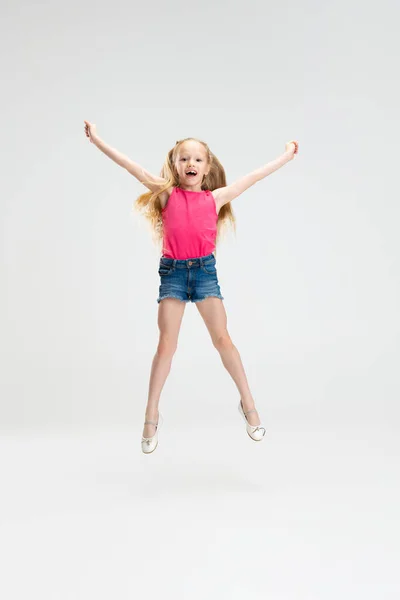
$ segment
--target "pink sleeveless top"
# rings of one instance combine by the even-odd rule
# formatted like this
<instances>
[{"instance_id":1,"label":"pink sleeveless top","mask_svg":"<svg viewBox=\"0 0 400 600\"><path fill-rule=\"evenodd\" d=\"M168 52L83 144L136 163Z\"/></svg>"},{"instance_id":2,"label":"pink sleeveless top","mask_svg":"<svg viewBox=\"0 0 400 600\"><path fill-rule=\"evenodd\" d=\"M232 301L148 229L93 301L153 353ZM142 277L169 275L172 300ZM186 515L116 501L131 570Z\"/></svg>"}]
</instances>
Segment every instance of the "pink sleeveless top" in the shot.
<instances>
[{"instance_id":1,"label":"pink sleeveless top","mask_svg":"<svg viewBox=\"0 0 400 600\"><path fill-rule=\"evenodd\" d=\"M185 259L206 256L214 252L217 232L217 223L218 217L214 198L210 190L194 191L185 190L174 186L166 205L162 210L162 216L164 232L163 245L163 256L168 258Z\"/></svg>"}]
</instances>

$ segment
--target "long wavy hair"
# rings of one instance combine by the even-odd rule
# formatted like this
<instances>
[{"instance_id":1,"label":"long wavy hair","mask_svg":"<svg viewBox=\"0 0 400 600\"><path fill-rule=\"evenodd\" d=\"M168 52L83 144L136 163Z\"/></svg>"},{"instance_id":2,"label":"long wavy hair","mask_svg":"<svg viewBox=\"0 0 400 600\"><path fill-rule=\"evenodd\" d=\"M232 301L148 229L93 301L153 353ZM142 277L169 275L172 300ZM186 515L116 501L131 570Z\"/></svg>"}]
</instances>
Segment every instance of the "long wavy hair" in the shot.
<instances>
[{"instance_id":1,"label":"long wavy hair","mask_svg":"<svg viewBox=\"0 0 400 600\"><path fill-rule=\"evenodd\" d=\"M164 162L160 175L165 181L154 191L148 191L138 196L134 203L134 210L137 210L143 214L150 224L153 239L162 253L163 237L164 233L163 228L162 213L162 209L159 196L166 190L171 187L179 186L179 179L178 174L175 168L175 163L179 147L183 142L191 140L198 142L203 145L206 151L208 163L211 165L208 175L204 176L201 186L201 190L213 190L226 186L226 177L224 168L218 159L211 151L205 142L196 138L190 137L177 141L174 147L170 149ZM228 224L228 221L236 234L236 219L231 206L231 201L221 207L218 216L217 225L216 248Z\"/></svg>"}]
</instances>

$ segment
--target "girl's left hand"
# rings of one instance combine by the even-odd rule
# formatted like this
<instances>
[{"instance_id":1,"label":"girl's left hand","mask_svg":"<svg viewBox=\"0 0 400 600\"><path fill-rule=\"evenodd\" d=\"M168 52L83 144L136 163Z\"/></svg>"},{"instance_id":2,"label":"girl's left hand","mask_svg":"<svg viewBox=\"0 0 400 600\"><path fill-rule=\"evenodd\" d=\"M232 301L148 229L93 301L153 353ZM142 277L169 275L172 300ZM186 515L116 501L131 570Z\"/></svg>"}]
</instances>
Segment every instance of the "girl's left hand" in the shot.
<instances>
[{"instance_id":1,"label":"girl's left hand","mask_svg":"<svg viewBox=\"0 0 400 600\"><path fill-rule=\"evenodd\" d=\"M292 158L295 156L293 155L298 153L298 142L294 140L289 141L291 142L286 143L285 150L287 152L291 154L290 158Z\"/></svg>"}]
</instances>

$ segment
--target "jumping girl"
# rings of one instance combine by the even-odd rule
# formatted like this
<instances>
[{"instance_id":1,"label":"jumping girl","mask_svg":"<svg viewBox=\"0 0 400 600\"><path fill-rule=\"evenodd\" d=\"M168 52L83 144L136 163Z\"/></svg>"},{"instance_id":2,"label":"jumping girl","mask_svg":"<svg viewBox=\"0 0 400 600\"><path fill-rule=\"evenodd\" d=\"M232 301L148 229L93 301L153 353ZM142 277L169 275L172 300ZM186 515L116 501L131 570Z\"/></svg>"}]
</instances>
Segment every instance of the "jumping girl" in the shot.
<instances>
[{"instance_id":1,"label":"jumping girl","mask_svg":"<svg viewBox=\"0 0 400 600\"><path fill-rule=\"evenodd\" d=\"M227 185L224 168L205 142L195 138L186 138L178 141L168 153L159 177L151 174L138 164L108 145L98 136L95 125L85 120L84 133L95 146L119 165L123 167L149 190L138 197L134 206L143 211L162 247L158 270L160 278L158 309L159 342L152 364L141 444L143 453L152 453L158 445L158 431L164 421L158 407L161 393L170 370L186 303L190 301L195 303L209 331L213 344L219 353L223 364L236 384L240 397L238 409L246 424L246 431L253 441L262 441L266 431L259 418L239 353L227 331L227 317L218 280L216 265L216 247L223 224L229 221L235 226L235 221L230 202L253 185L292 160L298 152L298 141L291 141L286 144L284 153L274 160Z\"/></svg>"}]
</instances>

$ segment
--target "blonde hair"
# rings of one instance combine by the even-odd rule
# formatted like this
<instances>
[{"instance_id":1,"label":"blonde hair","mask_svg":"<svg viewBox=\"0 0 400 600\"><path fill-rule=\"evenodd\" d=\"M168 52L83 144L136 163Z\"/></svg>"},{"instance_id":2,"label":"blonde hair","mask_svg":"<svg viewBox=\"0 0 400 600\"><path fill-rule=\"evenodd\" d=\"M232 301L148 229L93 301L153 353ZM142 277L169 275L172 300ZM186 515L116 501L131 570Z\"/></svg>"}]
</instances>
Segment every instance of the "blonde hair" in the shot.
<instances>
[{"instance_id":1,"label":"blonde hair","mask_svg":"<svg viewBox=\"0 0 400 600\"><path fill-rule=\"evenodd\" d=\"M224 169L217 157L213 154L205 142L196 138L190 137L180 140L178 140L173 148L169 150L163 166L160 175L165 181L156 191L150 191L143 193L137 197L134 204L134 208L142 213L149 222L151 228L153 240L160 246L160 252L162 252L163 233L162 209L159 197L164 191L171 187L175 187L179 185L179 179L178 174L175 168L175 163L179 147L185 141L195 141L203 145L206 151L208 163L210 164L210 169L207 175L203 179L201 186L202 190L213 190L226 186L226 177ZM236 234L236 219L232 210L231 201L222 206L218 215L217 226L216 247L220 240L227 224L230 223Z\"/></svg>"}]
</instances>

